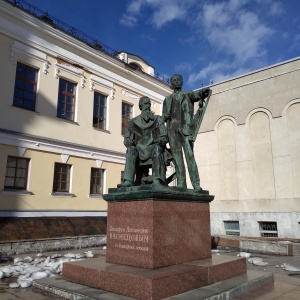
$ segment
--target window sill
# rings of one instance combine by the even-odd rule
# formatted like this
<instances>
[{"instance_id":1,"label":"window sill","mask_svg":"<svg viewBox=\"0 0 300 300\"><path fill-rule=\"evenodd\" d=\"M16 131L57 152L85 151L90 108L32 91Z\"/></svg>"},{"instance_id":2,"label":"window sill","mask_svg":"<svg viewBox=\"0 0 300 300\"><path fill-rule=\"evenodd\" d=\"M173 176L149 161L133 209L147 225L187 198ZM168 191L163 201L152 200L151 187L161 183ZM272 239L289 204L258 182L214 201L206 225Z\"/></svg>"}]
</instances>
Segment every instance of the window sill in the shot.
<instances>
[{"instance_id":1,"label":"window sill","mask_svg":"<svg viewBox=\"0 0 300 300\"><path fill-rule=\"evenodd\" d=\"M106 133L111 134L111 132L107 130L98 128L97 127L93 127L94 130L99 131Z\"/></svg>"},{"instance_id":2,"label":"window sill","mask_svg":"<svg viewBox=\"0 0 300 300\"><path fill-rule=\"evenodd\" d=\"M56 119L60 121L69 123L74 125L78 125L79 127L79 123L77 122L62 118L56 117Z\"/></svg>"},{"instance_id":3,"label":"window sill","mask_svg":"<svg viewBox=\"0 0 300 300\"><path fill-rule=\"evenodd\" d=\"M76 197L75 194L64 192L52 192L49 194L53 197L68 198Z\"/></svg>"},{"instance_id":4,"label":"window sill","mask_svg":"<svg viewBox=\"0 0 300 300\"><path fill-rule=\"evenodd\" d=\"M24 111L31 112L29 113L34 113L40 115L41 115L40 112L39 112L35 110L28 109L23 107L20 107L15 105L11 105L11 107L16 109L20 109Z\"/></svg>"},{"instance_id":5,"label":"window sill","mask_svg":"<svg viewBox=\"0 0 300 300\"><path fill-rule=\"evenodd\" d=\"M103 199L103 194L89 194L88 197L92 199Z\"/></svg>"},{"instance_id":6,"label":"window sill","mask_svg":"<svg viewBox=\"0 0 300 300\"><path fill-rule=\"evenodd\" d=\"M34 194L30 191L26 190L8 189L5 189L1 191L2 194L9 195L25 195L29 196Z\"/></svg>"}]
</instances>

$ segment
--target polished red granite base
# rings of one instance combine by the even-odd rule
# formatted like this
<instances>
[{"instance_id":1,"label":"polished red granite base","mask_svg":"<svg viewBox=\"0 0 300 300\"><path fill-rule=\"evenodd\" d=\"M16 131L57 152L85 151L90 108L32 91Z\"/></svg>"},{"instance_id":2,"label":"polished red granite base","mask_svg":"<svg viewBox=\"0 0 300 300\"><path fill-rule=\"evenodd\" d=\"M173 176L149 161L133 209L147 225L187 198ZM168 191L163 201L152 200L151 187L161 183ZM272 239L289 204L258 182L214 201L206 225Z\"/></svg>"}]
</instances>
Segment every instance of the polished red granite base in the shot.
<instances>
[{"instance_id":1,"label":"polished red granite base","mask_svg":"<svg viewBox=\"0 0 300 300\"><path fill-rule=\"evenodd\" d=\"M181 264L152 270L110 263L105 262L105 258L98 258L80 261L76 262L64 263L62 276L65 280L127 296L142 300L148 300L149 299L156 300L165 298L230 278L241 274L246 273L246 259L229 256L213 256L212 258L204 259Z\"/></svg>"},{"instance_id":2,"label":"polished red granite base","mask_svg":"<svg viewBox=\"0 0 300 300\"><path fill-rule=\"evenodd\" d=\"M107 252L106 257L108 262L152 269L168 266L211 257L211 244L209 203L202 203L178 201L142 200L144 201L116 202L108 203L107 247Z\"/></svg>"},{"instance_id":3,"label":"polished red granite base","mask_svg":"<svg viewBox=\"0 0 300 300\"><path fill-rule=\"evenodd\" d=\"M113 190L107 195L108 207L107 242L106 260L101 258L68 263L64 263L62 276L65 280L127 296L139 299L161 299L182 293L223 280L246 273L246 259L227 256L211 256L211 244L209 203L214 198L206 191L198 192L175 188L157 188L151 187L126 188Z\"/></svg>"}]
</instances>

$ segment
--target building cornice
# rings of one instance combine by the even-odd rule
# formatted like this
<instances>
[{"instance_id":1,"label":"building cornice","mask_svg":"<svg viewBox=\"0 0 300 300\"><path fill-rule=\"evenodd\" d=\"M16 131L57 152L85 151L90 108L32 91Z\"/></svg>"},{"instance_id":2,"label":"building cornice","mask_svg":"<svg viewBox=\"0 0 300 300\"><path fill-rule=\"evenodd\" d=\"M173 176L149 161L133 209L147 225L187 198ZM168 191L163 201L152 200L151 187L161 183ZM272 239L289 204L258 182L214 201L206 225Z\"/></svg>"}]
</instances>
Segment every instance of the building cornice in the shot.
<instances>
[{"instance_id":1,"label":"building cornice","mask_svg":"<svg viewBox=\"0 0 300 300\"><path fill-rule=\"evenodd\" d=\"M15 53L17 52L25 54L32 58L41 62L45 64L44 65L43 73L46 74L48 73L48 70L50 63L46 54L34 49L16 41L11 45L11 48L10 59L13 63L15 61L14 56L15 58Z\"/></svg>"},{"instance_id":2,"label":"building cornice","mask_svg":"<svg viewBox=\"0 0 300 300\"><path fill-rule=\"evenodd\" d=\"M19 153L21 157L27 149L55 153L62 155L66 155L73 156L101 161L125 164L125 154L123 153L108 150L94 147L85 146L73 143L70 143L58 140L50 139L26 134L18 132L0 129L0 144L19 147L18 148Z\"/></svg>"},{"instance_id":3,"label":"building cornice","mask_svg":"<svg viewBox=\"0 0 300 300\"><path fill-rule=\"evenodd\" d=\"M195 90L196 91L206 87L208 87L212 89L215 87L224 86L231 83L232 82L238 82L238 80L246 77L250 77L249 78L253 75L257 73L261 73L270 69L276 69L280 70L280 67L287 64L294 62L298 60L300 61L300 57L296 57L296 58L289 60L273 65L260 69L254 71L238 76L225 80L224 81L200 88ZM254 84L274 78L286 75L287 74L299 71L300 69L299 67L286 71L279 71L276 73L271 75L265 76L256 80L250 80L246 82L241 83L229 88L226 88L217 92L213 93L214 94L218 94L243 87Z\"/></svg>"}]
</instances>

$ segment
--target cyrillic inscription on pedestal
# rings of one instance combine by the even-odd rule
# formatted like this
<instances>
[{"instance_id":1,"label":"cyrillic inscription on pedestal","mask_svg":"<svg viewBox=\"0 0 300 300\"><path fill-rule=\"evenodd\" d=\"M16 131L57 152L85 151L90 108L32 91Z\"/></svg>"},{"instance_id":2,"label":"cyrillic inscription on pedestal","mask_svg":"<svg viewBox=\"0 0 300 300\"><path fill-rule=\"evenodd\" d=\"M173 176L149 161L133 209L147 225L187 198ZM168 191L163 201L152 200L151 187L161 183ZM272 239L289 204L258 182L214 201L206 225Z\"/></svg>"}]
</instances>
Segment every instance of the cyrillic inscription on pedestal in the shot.
<instances>
[{"instance_id":1,"label":"cyrillic inscription on pedestal","mask_svg":"<svg viewBox=\"0 0 300 300\"><path fill-rule=\"evenodd\" d=\"M142 201L120 202L114 202L108 203L107 251L106 257L108 262L153 269L211 257L211 247L209 203L204 203L173 201L144 200Z\"/></svg>"},{"instance_id":2,"label":"cyrillic inscription on pedestal","mask_svg":"<svg viewBox=\"0 0 300 300\"><path fill-rule=\"evenodd\" d=\"M145 228L130 228L128 225L127 228L121 227L116 227L110 226L107 233L108 237L111 241L110 246L116 248L129 250L144 251L149 251L148 242L149 244L149 230ZM140 245L136 245L137 242Z\"/></svg>"}]
</instances>

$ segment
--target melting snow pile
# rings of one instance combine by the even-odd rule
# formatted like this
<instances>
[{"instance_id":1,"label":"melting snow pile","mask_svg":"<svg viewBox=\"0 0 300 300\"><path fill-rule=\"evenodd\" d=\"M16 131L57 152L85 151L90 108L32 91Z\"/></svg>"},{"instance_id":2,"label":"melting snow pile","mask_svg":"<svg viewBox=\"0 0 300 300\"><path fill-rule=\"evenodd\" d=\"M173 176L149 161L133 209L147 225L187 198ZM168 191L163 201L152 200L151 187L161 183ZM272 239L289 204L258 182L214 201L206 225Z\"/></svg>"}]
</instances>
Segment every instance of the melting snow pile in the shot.
<instances>
[{"instance_id":1,"label":"melting snow pile","mask_svg":"<svg viewBox=\"0 0 300 300\"><path fill-rule=\"evenodd\" d=\"M248 262L254 265L261 266L266 266L269 264L266 262L264 262L262 258L258 257L252 257L254 258L250 258L249 257Z\"/></svg>"},{"instance_id":2,"label":"melting snow pile","mask_svg":"<svg viewBox=\"0 0 300 300\"><path fill-rule=\"evenodd\" d=\"M0 267L0 278L9 277L14 277L18 278L17 282L13 282L8 285L12 288L20 287L24 288L30 286L33 280L57 275L62 273L63 263L72 261L81 260L86 258L90 258L94 256L92 251L88 251L83 254L85 255L80 254L68 253L63 256L59 254L55 254L51 256L46 257L42 257L42 254L38 254L36 259L29 256L22 258L15 258L13 264L5 265L7 266Z\"/></svg>"},{"instance_id":3,"label":"melting snow pile","mask_svg":"<svg viewBox=\"0 0 300 300\"><path fill-rule=\"evenodd\" d=\"M236 256L248 258L252 255L249 253L245 252L241 252Z\"/></svg>"},{"instance_id":4,"label":"melting snow pile","mask_svg":"<svg viewBox=\"0 0 300 300\"><path fill-rule=\"evenodd\" d=\"M300 268L295 267L291 265L284 263L281 265L276 265L276 268L280 268L288 272L297 273L297 274L300 273ZM262 258L258 257L254 257L252 258L248 258L248 262L254 265L259 266L266 266L269 264L266 262L264 262Z\"/></svg>"},{"instance_id":5,"label":"melting snow pile","mask_svg":"<svg viewBox=\"0 0 300 300\"><path fill-rule=\"evenodd\" d=\"M296 273L300 272L300 268L295 267L291 265L284 263L282 263L284 264L280 266L282 269L290 272L298 272Z\"/></svg>"}]
</instances>

